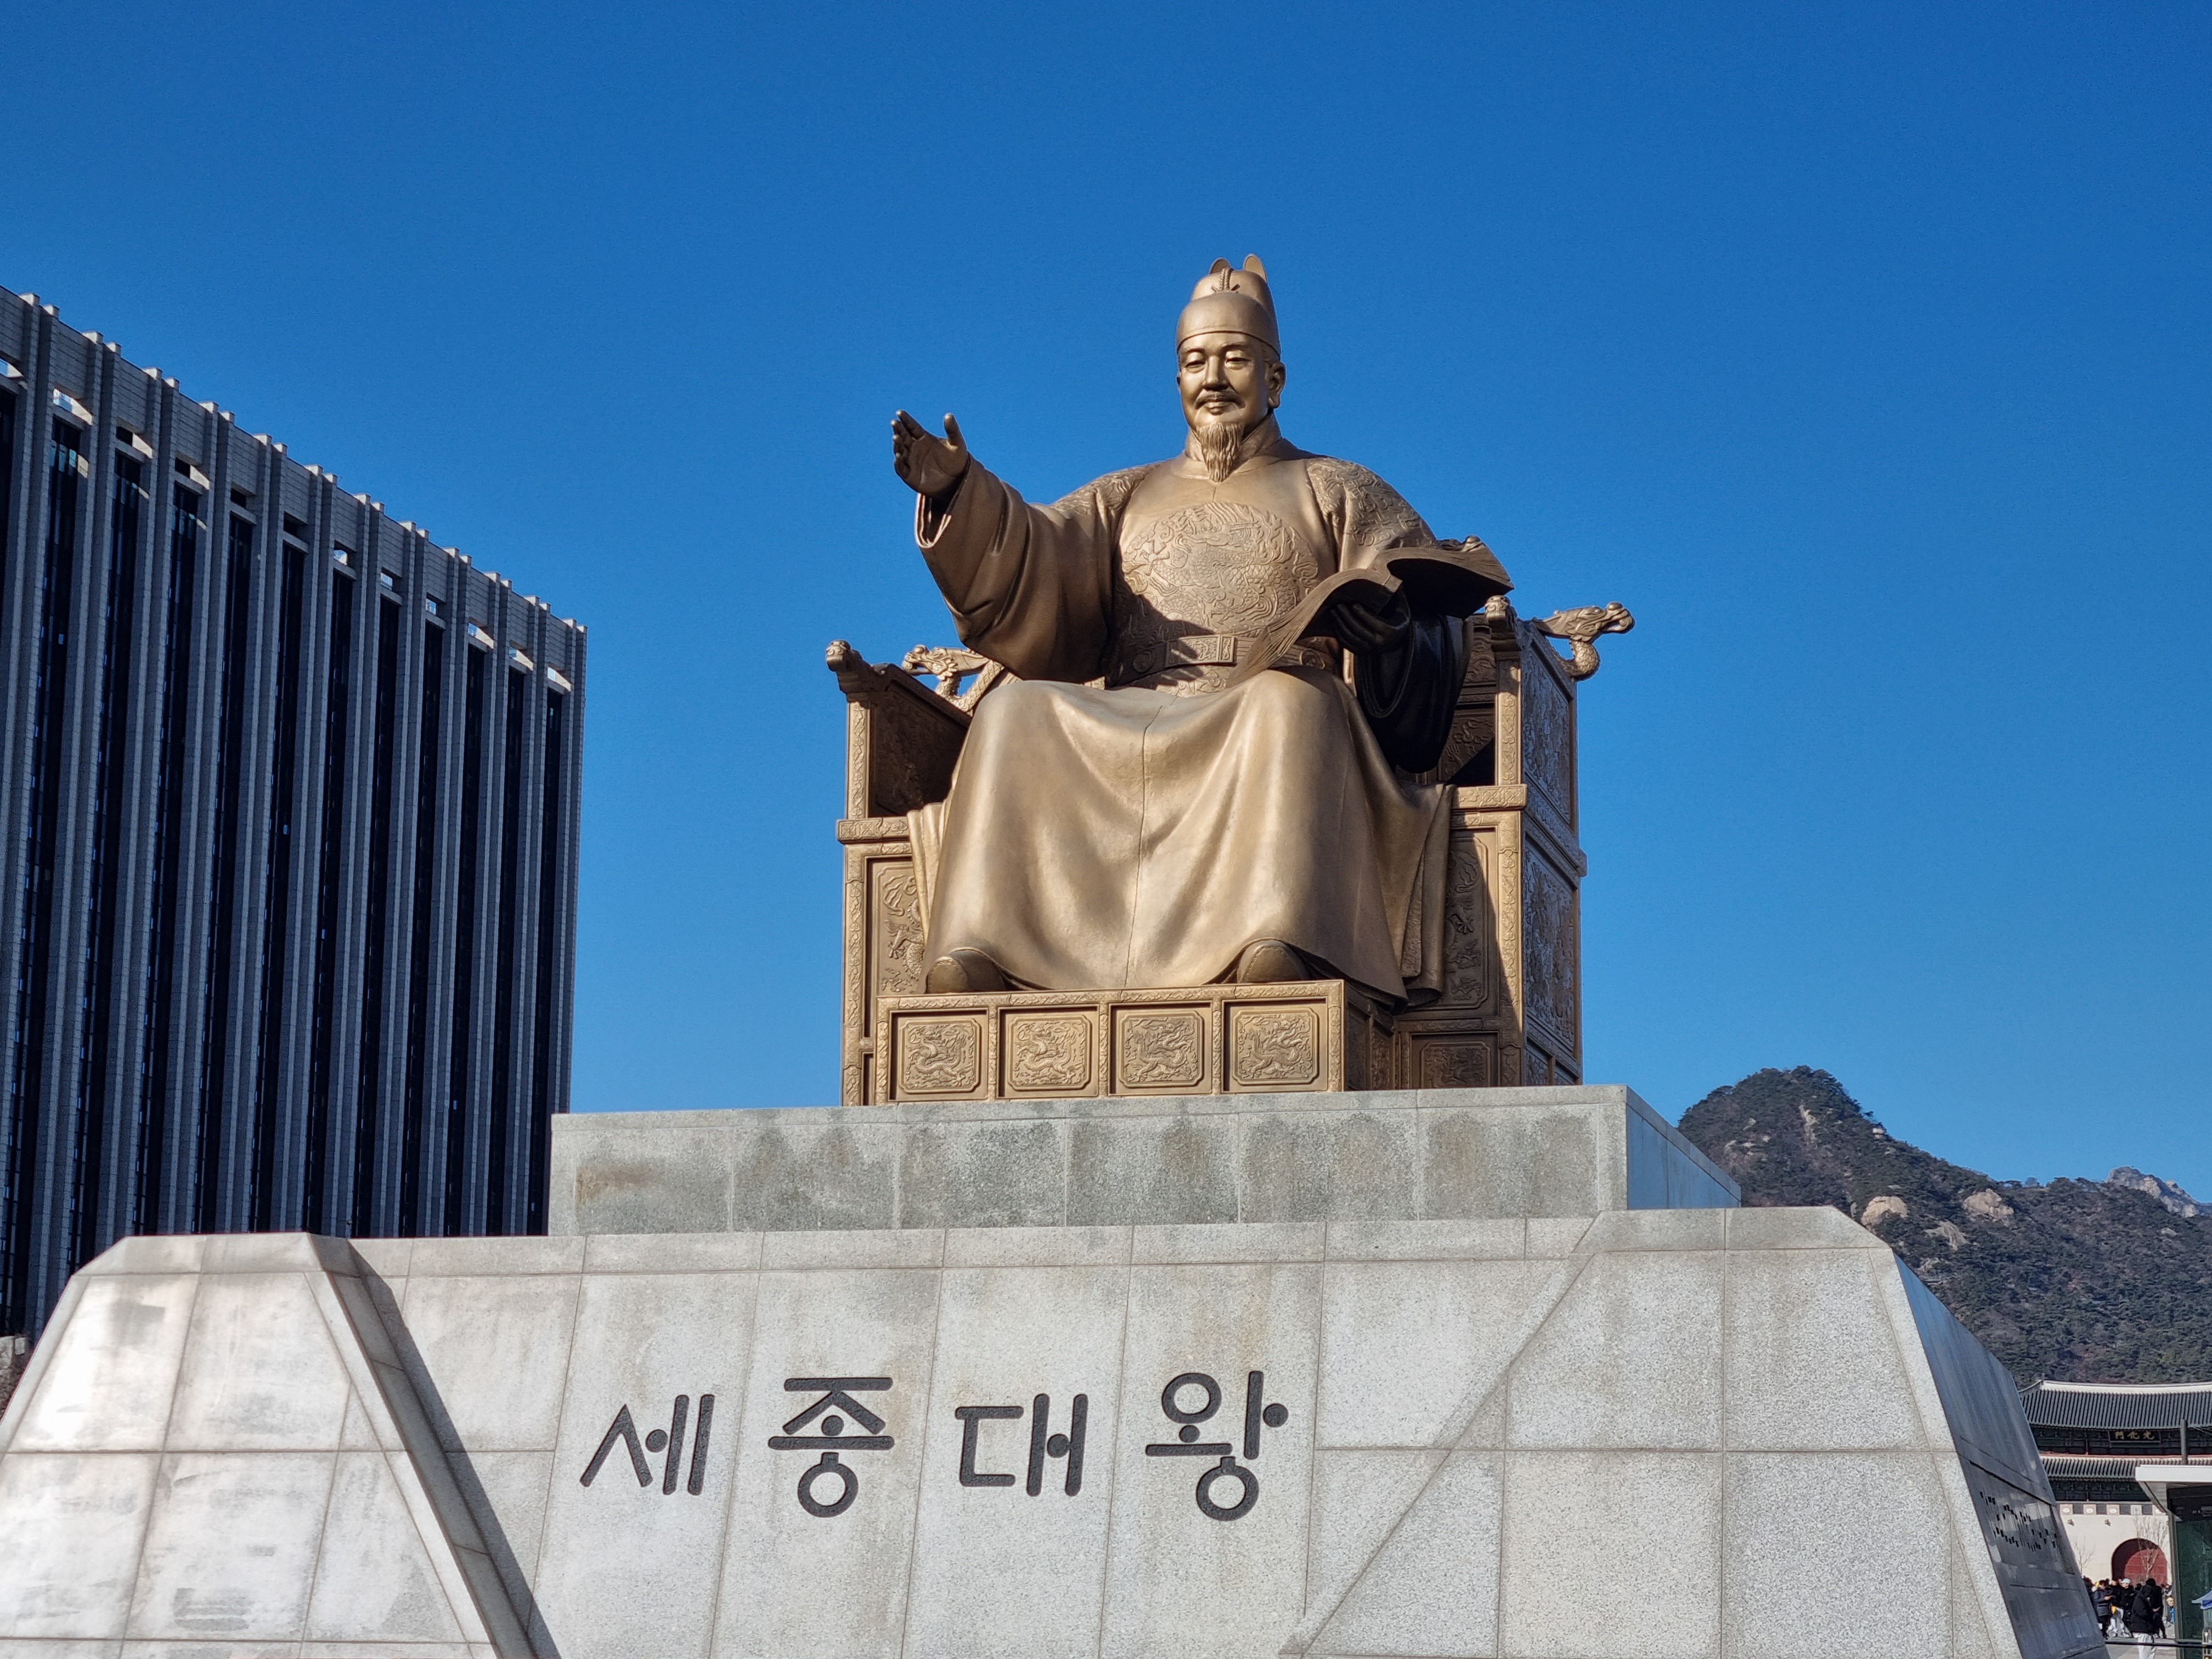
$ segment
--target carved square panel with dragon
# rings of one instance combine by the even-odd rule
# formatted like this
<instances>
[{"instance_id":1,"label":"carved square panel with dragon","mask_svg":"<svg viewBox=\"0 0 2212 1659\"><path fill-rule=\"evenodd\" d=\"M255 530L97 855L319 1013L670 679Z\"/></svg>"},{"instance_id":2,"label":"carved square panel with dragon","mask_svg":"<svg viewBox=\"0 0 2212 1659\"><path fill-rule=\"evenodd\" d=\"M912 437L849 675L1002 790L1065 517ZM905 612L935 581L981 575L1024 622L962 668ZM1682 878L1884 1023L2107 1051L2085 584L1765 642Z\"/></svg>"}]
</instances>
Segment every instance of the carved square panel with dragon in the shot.
<instances>
[{"instance_id":1,"label":"carved square panel with dragon","mask_svg":"<svg viewBox=\"0 0 2212 1659\"><path fill-rule=\"evenodd\" d=\"M1115 1085L1117 1093L1192 1092L1210 1082L1212 1042L1206 1011L1200 1009L1122 1008L1115 1012Z\"/></svg>"},{"instance_id":2,"label":"carved square panel with dragon","mask_svg":"<svg viewBox=\"0 0 2212 1659\"><path fill-rule=\"evenodd\" d=\"M1273 987L1214 986L1189 990L1129 990L1067 994L1028 992L924 994L885 999L876 1027L876 1053L885 1070L876 1099L1060 1098L1388 1086L1393 1070L1394 1020L1339 980ZM1355 1071L1355 1052L1367 1061Z\"/></svg>"},{"instance_id":3,"label":"carved square panel with dragon","mask_svg":"<svg viewBox=\"0 0 2212 1659\"><path fill-rule=\"evenodd\" d=\"M1232 1007L1229 1012L1228 1051L1231 1088L1239 1090L1303 1090L1316 1087L1322 1075L1323 1036L1319 1009L1312 1007L1271 1008Z\"/></svg>"},{"instance_id":4,"label":"carved square panel with dragon","mask_svg":"<svg viewBox=\"0 0 2212 1659\"><path fill-rule=\"evenodd\" d=\"M981 1092L983 1073L984 1022L980 1015L909 1016L895 1020L892 1028L896 1053L894 1077L898 1097L971 1097Z\"/></svg>"},{"instance_id":5,"label":"carved square panel with dragon","mask_svg":"<svg viewBox=\"0 0 2212 1659\"><path fill-rule=\"evenodd\" d=\"M1495 1039L1488 1035L1426 1038L1417 1042L1417 1074L1420 1088L1434 1090L1491 1087L1496 1083Z\"/></svg>"},{"instance_id":6,"label":"carved square panel with dragon","mask_svg":"<svg viewBox=\"0 0 2212 1659\"><path fill-rule=\"evenodd\" d=\"M1096 1011L1073 1011L1066 1012L1009 1013L1006 1018L1002 1050L1006 1094L1010 1097L1079 1097L1092 1093L1093 1053L1097 1017Z\"/></svg>"}]
</instances>

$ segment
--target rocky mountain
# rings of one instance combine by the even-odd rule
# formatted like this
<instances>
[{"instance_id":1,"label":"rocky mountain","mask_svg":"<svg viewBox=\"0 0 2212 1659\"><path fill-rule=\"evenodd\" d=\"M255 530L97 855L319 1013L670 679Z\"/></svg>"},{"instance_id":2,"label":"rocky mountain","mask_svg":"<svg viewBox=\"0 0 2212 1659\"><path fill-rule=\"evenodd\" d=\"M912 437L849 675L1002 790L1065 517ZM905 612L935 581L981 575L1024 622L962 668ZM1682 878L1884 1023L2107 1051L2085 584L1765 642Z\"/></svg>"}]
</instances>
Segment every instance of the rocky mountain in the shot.
<instances>
[{"instance_id":1,"label":"rocky mountain","mask_svg":"<svg viewBox=\"0 0 2212 1659\"><path fill-rule=\"evenodd\" d=\"M2105 1180L2003 1182L1893 1138L1826 1071L1765 1069L1706 1097L1683 1115L1682 1131L1741 1183L1746 1205L1832 1205L1860 1221L1892 1247L2022 1382L2036 1379L2158 1382L2212 1379L2212 1217L2176 1184L2124 1167Z\"/></svg>"},{"instance_id":2,"label":"rocky mountain","mask_svg":"<svg viewBox=\"0 0 2212 1659\"><path fill-rule=\"evenodd\" d=\"M2107 1178L2107 1183L2142 1191L2158 1200L2170 1212L2187 1218L2193 1218L2204 1212L2193 1197L2176 1183L2124 1165L2115 1169Z\"/></svg>"}]
</instances>

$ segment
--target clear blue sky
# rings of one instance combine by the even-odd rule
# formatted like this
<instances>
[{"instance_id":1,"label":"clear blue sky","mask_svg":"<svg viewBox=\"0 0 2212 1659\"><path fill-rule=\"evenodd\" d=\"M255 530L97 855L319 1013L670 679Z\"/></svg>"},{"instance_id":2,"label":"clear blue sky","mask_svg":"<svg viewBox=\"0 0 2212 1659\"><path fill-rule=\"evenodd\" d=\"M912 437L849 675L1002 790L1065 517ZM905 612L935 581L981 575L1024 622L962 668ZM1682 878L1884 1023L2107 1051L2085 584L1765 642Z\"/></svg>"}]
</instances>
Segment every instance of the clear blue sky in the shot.
<instances>
[{"instance_id":1,"label":"clear blue sky","mask_svg":"<svg viewBox=\"0 0 2212 1659\"><path fill-rule=\"evenodd\" d=\"M890 410L957 411L977 454L1036 498L1176 447L1170 329L1180 298L1214 256L1267 259L1285 325L1289 434L1382 471L1445 533L1480 532L1515 573L1524 611L1620 599L1640 619L1584 694L1587 1037L1590 1076L1632 1083L1668 1114L1761 1065L1826 1066L1899 1134L2003 1176L2097 1173L2124 1161L2212 1190L2207 537L2211 520L2212 12L2185 3L1149 7L418 5L28 7L10 16L0 283L40 296L592 627L575 1102L583 1109L834 1100L842 704L820 658L836 635L881 659L951 631L908 538L908 498L886 464Z\"/></svg>"}]
</instances>

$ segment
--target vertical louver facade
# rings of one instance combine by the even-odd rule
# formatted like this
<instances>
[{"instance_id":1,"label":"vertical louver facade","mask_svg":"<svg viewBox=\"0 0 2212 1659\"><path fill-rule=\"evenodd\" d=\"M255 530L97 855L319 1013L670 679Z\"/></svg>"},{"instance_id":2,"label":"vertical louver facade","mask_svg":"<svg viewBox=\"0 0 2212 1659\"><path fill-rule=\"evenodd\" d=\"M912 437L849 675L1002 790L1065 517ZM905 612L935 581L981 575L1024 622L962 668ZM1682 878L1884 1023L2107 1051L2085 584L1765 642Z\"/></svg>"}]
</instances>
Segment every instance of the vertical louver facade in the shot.
<instances>
[{"instance_id":1,"label":"vertical louver facade","mask_svg":"<svg viewBox=\"0 0 2212 1659\"><path fill-rule=\"evenodd\" d=\"M0 946L9 956L0 989L0 1333L36 1333L72 1269L125 1233L301 1229L349 1237L542 1232L550 1115L567 1109L586 630L260 436L30 299L0 293Z\"/></svg>"}]
</instances>

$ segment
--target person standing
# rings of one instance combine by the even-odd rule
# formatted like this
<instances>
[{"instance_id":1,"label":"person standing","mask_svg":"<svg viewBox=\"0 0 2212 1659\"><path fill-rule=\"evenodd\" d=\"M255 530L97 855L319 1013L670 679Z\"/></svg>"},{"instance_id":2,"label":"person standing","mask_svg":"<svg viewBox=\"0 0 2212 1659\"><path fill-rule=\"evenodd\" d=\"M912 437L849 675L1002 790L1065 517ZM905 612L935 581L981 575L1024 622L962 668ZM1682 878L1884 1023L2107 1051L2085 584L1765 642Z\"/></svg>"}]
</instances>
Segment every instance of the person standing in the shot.
<instances>
[{"instance_id":1,"label":"person standing","mask_svg":"<svg viewBox=\"0 0 2212 1659\"><path fill-rule=\"evenodd\" d=\"M2139 1646L2151 1646L2164 1627L2163 1595L2155 1580L2147 1576L2134 1589L2126 1607L2124 1623L2133 1642Z\"/></svg>"}]
</instances>

